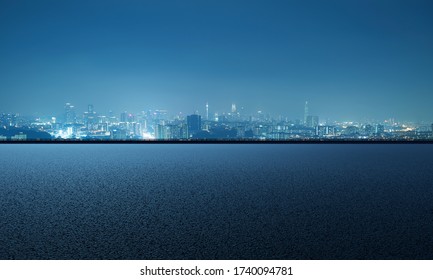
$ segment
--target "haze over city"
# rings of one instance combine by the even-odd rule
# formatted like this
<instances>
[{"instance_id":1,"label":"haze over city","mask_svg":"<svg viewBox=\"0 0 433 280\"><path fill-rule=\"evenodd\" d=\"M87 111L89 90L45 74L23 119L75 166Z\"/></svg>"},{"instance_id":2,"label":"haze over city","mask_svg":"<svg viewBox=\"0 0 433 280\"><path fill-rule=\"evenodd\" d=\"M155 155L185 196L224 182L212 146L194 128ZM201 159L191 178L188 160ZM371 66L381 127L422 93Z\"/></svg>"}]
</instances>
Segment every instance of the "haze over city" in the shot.
<instances>
[{"instance_id":1,"label":"haze over city","mask_svg":"<svg viewBox=\"0 0 433 280\"><path fill-rule=\"evenodd\" d=\"M432 0L0 0L0 279L123 279L163 275L162 280L174 278L243 279L387 279L398 280L433 279L433 10Z\"/></svg>"},{"instance_id":2,"label":"haze over city","mask_svg":"<svg viewBox=\"0 0 433 280\"><path fill-rule=\"evenodd\" d=\"M162 109L177 113L191 114L198 111L203 114L205 102L209 102L212 112L229 112L232 102L244 107L251 113L258 110L295 119L303 117L303 105L306 99L311 102L311 110L323 119L347 120L396 118L402 120L431 122L433 98L433 20L431 16L433 5L430 1L164 1L0 1L0 91L1 95L0 112L43 115L61 115L65 103L69 102L75 105L78 112L85 112L87 104L95 104L100 111L121 113L126 110L134 112L150 109Z\"/></svg>"}]
</instances>

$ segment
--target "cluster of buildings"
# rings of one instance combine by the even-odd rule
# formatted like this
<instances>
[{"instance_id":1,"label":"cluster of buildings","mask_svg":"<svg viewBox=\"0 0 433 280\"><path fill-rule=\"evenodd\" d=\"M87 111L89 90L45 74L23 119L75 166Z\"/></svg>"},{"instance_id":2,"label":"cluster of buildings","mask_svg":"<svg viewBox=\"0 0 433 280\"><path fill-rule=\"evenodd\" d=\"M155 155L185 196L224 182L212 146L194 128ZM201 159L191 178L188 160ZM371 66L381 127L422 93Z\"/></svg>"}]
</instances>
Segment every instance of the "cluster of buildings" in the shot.
<instances>
[{"instance_id":1,"label":"cluster of buildings","mask_svg":"<svg viewBox=\"0 0 433 280\"><path fill-rule=\"evenodd\" d=\"M25 119L17 114L0 114L0 141L37 140L175 140L183 141L194 140L261 140L281 141L300 140L408 140L433 140L433 125L416 124L396 122L392 119L374 123L340 122L320 122L319 116L309 114L308 102L305 102L303 120L291 120L281 117L275 118L260 111L252 115L241 114L233 103L229 113L209 115L209 104L206 103L204 116L196 113L184 116L180 113L171 117L166 110L153 110L143 111L137 114L125 112L116 115L111 111L106 114L101 114L96 112L93 105L88 105L86 113L78 114L74 106L69 103L65 103L63 115L58 117Z\"/></svg>"}]
</instances>

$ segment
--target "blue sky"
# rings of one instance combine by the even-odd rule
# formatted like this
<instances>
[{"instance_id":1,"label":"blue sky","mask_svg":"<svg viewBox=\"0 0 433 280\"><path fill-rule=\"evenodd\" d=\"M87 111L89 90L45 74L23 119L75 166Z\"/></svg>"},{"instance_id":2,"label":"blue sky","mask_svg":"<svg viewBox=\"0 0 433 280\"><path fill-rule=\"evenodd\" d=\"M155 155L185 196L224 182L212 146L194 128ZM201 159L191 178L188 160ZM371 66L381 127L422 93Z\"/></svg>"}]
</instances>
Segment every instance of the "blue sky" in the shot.
<instances>
[{"instance_id":1,"label":"blue sky","mask_svg":"<svg viewBox=\"0 0 433 280\"><path fill-rule=\"evenodd\" d=\"M309 100L310 112L324 118L337 119L390 118L433 121L433 5L432 1L367 1L315 1L311 0L301 1L188 1L22 1L0 0L0 112L40 113L44 114L61 113L64 103L71 102L84 112L88 103L94 104L96 111L103 113L112 110L119 113L125 110L137 112L146 109L163 109L188 114L197 110L204 112L204 103L209 102L211 112L229 112L232 101L247 111L263 111L301 119L304 101Z\"/></svg>"}]
</instances>

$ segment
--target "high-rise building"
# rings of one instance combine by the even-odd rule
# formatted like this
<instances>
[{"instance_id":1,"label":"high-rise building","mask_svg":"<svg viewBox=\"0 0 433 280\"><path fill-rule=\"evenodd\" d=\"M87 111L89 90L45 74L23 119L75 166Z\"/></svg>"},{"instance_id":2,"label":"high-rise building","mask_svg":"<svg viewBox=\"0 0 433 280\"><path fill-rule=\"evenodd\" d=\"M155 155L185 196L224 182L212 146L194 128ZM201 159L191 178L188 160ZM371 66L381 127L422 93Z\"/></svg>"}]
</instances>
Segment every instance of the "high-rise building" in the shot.
<instances>
[{"instance_id":1,"label":"high-rise building","mask_svg":"<svg viewBox=\"0 0 433 280\"><path fill-rule=\"evenodd\" d=\"M308 106L308 101L305 102L304 111L304 125L307 125L307 119L309 115Z\"/></svg>"},{"instance_id":2,"label":"high-rise building","mask_svg":"<svg viewBox=\"0 0 433 280\"><path fill-rule=\"evenodd\" d=\"M336 135L336 131L335 127L325 125L327 126L315 126L315 135L318 136L322 137L325 136L334 136Z\"/></svg>"},{"instance_id":3,"label":"high-rise building","mask_svg":"<svg viewBox=\"0 0 433 280\"><path fill-rule=\"evenodd\" d=\"M209 118L209 106L207 101L206 103L206 119L208 122Z\"/></svg>"},{"instance_id":4,"label":"high-rise building","mask_svg":"<svg viewBox=\"0 0 433 280\"><path fill-rule=\"evenodd\" d=\"M94 113L94 108L92 104L89 104L88 107L88 113L93 115L95 112Z\"/></svg>"},{"instance_id":5,"label":"high-rise building","mask_svg":"<svg viewBox=\"0 0 433 280\"><path fill-rule=\"evenodd\" d=\"M307 116L306 121L306 126L309 127L315 127L319 125L319 117L317 116Z\"/></svg>"},{"instance_id":6,"label":"high-rise building","mask_svg":"<svg viewBox=\"0 0 433 280\"><path fill-rule=\"evenodd\" d=\"M127 122L131 123L135 122L135 115L132 114L128 114L127 117Z\"/></svg>"},{"instance_id":7,"label":"high-rise building","mask_svg":"<svg viewBox=\"0 0 433 280\"><path fill-rule=\"evenodd\" d=\"M188 138L192 137L193 135L201 130L201 116L196 114L191 115L187 116L187 124L188 134Z\"/></svg>"},{"instance_id":8,"label":"high-rise building","mask_svg":"<svg viewBox=\"0 0 433 280\"><path fill-rule=\"evenodd\" d=\"M374 134L375 134L376 130L376 128L369 124L366 124L362 126L362 131L363 129L362 133L365 135L370 136Z\"/></svg>"},{"instance_id":9,"label":"high-rise building","mask_svg":"<svg viewBox=\"0 0 433 280\"><path fill-rule=\"evenodd\" d=\"M236 105L234 102L231 106L231 112L232 114L236 114L237 110Z\"/></svg>"},{"instance_id":10,"label":"high-rise building","mask_svg":"<svg viewBox=\"0 0 433 280\"><path fill-rule=\"evenodd\" d=\"M88 107L88 111L84 113L85 123L87 130L94 130L96 129L95 124L97 123L96 112L94 112L94 108L92 104L89 104Z\"/></svg>"},{"instance_id":11,"label":"high-rise building","mask_svg":"<svg viewBox=\"0 0 433 280\"><path fill-rule=\"evenodd\" d=\"M131 131L134 136L137 137L141 136L142 135L142 131L141 124L136 122L132 123Z\"/></svg>"},{"instance_id":12,"label":"high-rise building","mask_svg":"<svg viewBox=\"0 0 433 280\"><path fill-rule=\"evenodd\" d=\"M122 112L120 116L120 122L125 123L127 122L127 115L128 115L126 111L124 112Z\"/></svg>"},{"instance_id":13,"label":"high-rise building","mask_svg":"<svg viewBox=\"0 0 433 280\"><path fill-rule=\"evenodd\" d=\"M66 124L74 124L76 121L76 117L75 110L74 106L69 103L66 103L65 106L65 114L64 119Z\"/></svg>"},{"instance_id":14,"label":"high-rise building","mask_svg":"<svg viewBox=\"0 0 433 280\"><path fill-rule=\"evenodd\" d=\"M168 127L162 124L156 124L155 127L155 139L159 140L168 139Z\"/></svg>"},{"instance_id":15,"label":"high-rise building","mask_svg":"<svg viewBox=\"0 0 433 280\"><path fill-rule=\"evenodd\" d=\"M375 127L375 134L378 134L379 135L384 133L384 126L380 124L377 124Z\"/></svg>"}]
</instances>

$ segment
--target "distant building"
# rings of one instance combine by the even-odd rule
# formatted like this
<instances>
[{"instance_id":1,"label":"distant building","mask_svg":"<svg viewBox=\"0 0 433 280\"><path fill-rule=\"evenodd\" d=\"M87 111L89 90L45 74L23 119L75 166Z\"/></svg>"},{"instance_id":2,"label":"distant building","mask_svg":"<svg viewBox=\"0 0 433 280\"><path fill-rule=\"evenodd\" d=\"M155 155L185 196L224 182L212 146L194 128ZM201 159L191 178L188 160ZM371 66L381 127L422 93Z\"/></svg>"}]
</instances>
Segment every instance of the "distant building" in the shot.
<instances>
[{"instance_id":1,"label":"distant building","mask_svg":"<svg viewBox=\"0 0 433 280\"><path fill-rule=\"evenodd\" d=\"M76 117L75 110L74 106L69 103L66 103L65 106L65 117L64 115L65 124L72 124L76 123Z\"/></svg>"},{"instance_id":2,"label":"distant building","mask_svg":"<svg viewBox=\"0 0 433 280\"><path fill-rule=\"evenodd\" d=\"M218 122L223 123L228 122L228 120L227 116L223 115L219 115L221 116L218 116Z\"/></svg>"},{"instance_id":3,"label":"distant building","mask_svg":"<svg viewBox=\"0 0 433 280\"><path fill-rule=\"evenodd\" d=\"M336 135L336 131L335 127L331 126L316 126L315 129L315 135L321 137L326 136L324 137L334 136Z\"/></svg>"},{"instance_id":4,"label":"distant building","mask_svg":"<svg viewBox=\"0 0 433 280\"><path fill-rule=\"evenodd\" d=\"M187 138L186 132L187 128L186 129L186 124L157 124L155 128L155 139L162 140L176 140L183 139Z\"/></svg>"},{"instance_id":5,"label":"distant building","mask_svg":"<svg viewBox=\"0 0 433 280\"><path fill-rule=\"evenodd\" d=\"M383 134L384 132L384 126L379 124L378 123L375 127L375 134Z\"/></svg>"},{"instance_id":6,"label":"distant building","mask_svg":"<svg viewBox=\"0 0 433 280\"><path fill-rule=\"evenodd\" d=\"M367 136L370 136L376 133L376 130L372 125L368 124L367 124L362 127L363 131L363 134Z\"/></svg>"},{"instance_id":7,"label":"distant building","mask_svg":"<svg viewBox=\"0 0 433 280\"><path fill-rule=\"evenodd\" d=\"M313 128L319 125L319 117L317 116L307 116L306 121L306 126L309 127Z\"/></svg>"},{"instance_id":8,"label":"distant building","mask_svg":"<svg viewBox=\"0 0 433 280\"><path fill-rule=\"evenodd\" d=\"M353 126L349 126L345 128L342 134L342 135L349 136L357 136L359 133L359 128L355 126L351 125Z\"/></svg>"},{"instance_id":9,"label":"distant building","mask_svg":"<svg viewBox=\"0 0 433 280\"><path fill-rule=\"evenodd\" d=\"M304 125L307 126L307 119L309 115L308 105L308 101L305 102L304 111Z\"/></svg>"},{"instance_id":10,"label":"distant building","mask_svg":"<svg viewBox=\"0 0 433 280\"><path fill-rule=\"evenodd\" d=\"M241 139L245 138L245 133L246 129L245 126L238 126L236 129L236 137Z\"/></svg>"},{"instance_id":11,"label":"distant building","mask_svg":"<svg viewBox=\"0 0 433 280\"><path fill-rule=\"evenodd\" d=\"M94 106L91 104L89 104L88 107L88 113L90 114L94 114L95 113L94 110Z\"/></svg>"},{"instance_id":12,"label":"distant building","mask_svg":"<svg viewBox=\"0 0 433 280\"><path fill-rule=\"evenodd\" d=\"M142 131L141 124L136 122L134 122L130 124L130 130L134 137L140 137L142 135Z\"/></svg>"},{"instance_id":13,"label":"distant building","mask_svg":"<svg viewBox=\"0 0 433 280\"><path fill-rule=\"evenodd\" d=\"M112 129L110 132L111 137L109 137L113 140L123 140L128 139L127 131L124 129L119 129L115 128L117 129Z\"/></svg>"},{"instance_id":14,"label":"distant building","mask_svg":"<svg viewBox=\"0 0 433 280\"><path fill-rule=\"evenodd\" d=\"M135 115L132 114L128 114L127 117L127 122L131 123L135 122Z\"/></svg>"},{"instance_id":15,"label":"distant building","mask_svg":"<svg viewBox=\"0 0 433 280\"><path fill-rule=\"evenodd\" d=\"M96 130L97 117L96 113L92 104L89 104L88 107L88 111L84 113L85 124L88 131L91 131Z\"/></svg>"},{"instance_id":16,"label":"distant building","mask_svg":"<svg viewBox=\"0 0 433 280\"><path fill-rule=\"evenodd\" d=\"M231 112L232 114L236 114L237 112L236 104L233 103L231 106Z\"/></svg>"},{"instance_id":17,"label":"distant building","mask_svg":"<svg viewBox=\"0 0 433 280\"><path fill-rule=\"evenodd\" d=\"M188 138L191 138L193 135L201 130L201 116L196 114L191 115L187 116L187 124L188 134Z\"/></svg>"},{"instance_id":18,"label":"distant building","mask_svg":"<svg viewBox=\"0 0 433 280\"><path fill-rule=\"evenodd\" d=\"M126 123L127 121L127 112L125 111L126 112L122 112L120 115L120 122Z\"/></svg>"},{"instance_id":19,"label":"distant building","mask_svg":"<svg viewBox=\"0 0 433 280\"><path fill-rule=\"evenodd\" d=\"M160 124L156 124L155 129L155 139L160 140L165 140L169 139L169 129L166 125Z\"/></svg>"},{"instance_id":20,"label":"distant building","mask_svg":"<svg viewBox=\"0 0 433 280\"><path fill-rule=\"evenodd\" d=\"M14 141L23 141L27 140L27 135L22 133L20 133L16 135L11 137L11 140Z\"/></svg>"}]
</instances>

